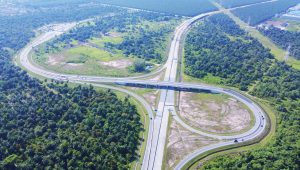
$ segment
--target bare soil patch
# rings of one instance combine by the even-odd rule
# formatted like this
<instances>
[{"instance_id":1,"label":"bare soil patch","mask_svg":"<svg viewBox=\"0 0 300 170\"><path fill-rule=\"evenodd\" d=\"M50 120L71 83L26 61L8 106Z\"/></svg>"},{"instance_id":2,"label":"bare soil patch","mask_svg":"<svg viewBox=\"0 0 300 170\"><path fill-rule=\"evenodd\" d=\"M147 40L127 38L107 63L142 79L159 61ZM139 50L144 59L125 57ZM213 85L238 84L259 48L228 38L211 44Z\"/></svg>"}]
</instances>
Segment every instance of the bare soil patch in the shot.
<instances>
[{"instance_id":1,"label":"bare soil patch","mask_svg":"<svg viewBox=\"0 0 300 170\"><path fill-rule=\"evenodd\" d=\"M48 58L47 64L51 65L52 66L56 65L61 64L64 62L64 56L62 55L49 55Z\"/></svg>"},{"instance_id":2,"label":"bare soil patch","mask_svg":"<svg viewBox=\"0 0 300 170\"><path fill-rule=\"evenodd\" d=\"M141 96L149 103L153 110L157 107L157 102L159 91L159 90L150 89L152 90L140 88L134 87L128 87L126 88L134 92L135 92Z\"/></svg>"},{"instance_id":3,"label":"bare soil patch","mask_svg":"<svg viewBox=\"0 0 300 170\"><path fill-rule=\"evenodd\" d=\"M117 32L109 32L108 31L107 36L114 37L115 38L120 37L123 35L121 33Z\"/></svg>"},{"instance_id":4,"label":"bare soil patch","mask_svg":"<svg viewBox=\"0 0 300 170\"><path fill-rule=\"evenodd\" d=\"M100 62L101 65L111 67L120 69L124 69L132 65L133 63L131 60L127 59L119 59L121 60L117 60L106 62Z\"/></svg>"},{"instance_id":5,"label":"bare soil patch","mask_svg":"<svg viewBox=\"0 0 300 170\"><path fill-rule=\"evenodd\" d=\"M162 80L163 80L165 72L160 72L160 73L154 76L147 80L157 81Z\"/></svg>"},{"instance_id":6,"label":"bare soil patch","mask_svg":"<svg viewBox=\"0 0 300 170\"><path fill-rule=\"evenodd\" d=\"M173 169L177 164L181 160L186 156L191 153L200 148L218 142L218 140L199 135L194 133L187 130L181 126L175 121L173 120L171 123L170 130L168 135L167 154L166 165L167 169Z\"/></svg>"},{"instance_id":7,"label":"bare soil patch","mask_svg":"<svg viewBox=\"0 0 300 170\"><path fill-rule=\"evenodd\" d=\"M150 105L154 108L156 108L157 103L156 103L159 91L157 89L156 91L149 93L143 94L143 97L147 100L145 101L149 102Z\"/></svg>"},{"instance_id":8,"label":"bare soil patch","mask_svg":"<svg viewBox=\"0 0 300 170\"><path fill-rule=\"evenodd\" d=\"M192 126L196 128L215 133L236 133L244 130L250 128L251 122L251 113L245 108L246 106L237 100L233 98L218 94L199 94L184 92L182 92L180 98L180 116L187 122Z\"/></svg>"},{"instance_id":9,"label":"bare soil patch","mask_svg":"<svg viewBox=\"0 0 300 170\"><path fill-rule=\"evenodd\" d=\"M75 67L79 67L83 65L83 63L66 63L67 66Z\"/></svg>"}]
</instances>

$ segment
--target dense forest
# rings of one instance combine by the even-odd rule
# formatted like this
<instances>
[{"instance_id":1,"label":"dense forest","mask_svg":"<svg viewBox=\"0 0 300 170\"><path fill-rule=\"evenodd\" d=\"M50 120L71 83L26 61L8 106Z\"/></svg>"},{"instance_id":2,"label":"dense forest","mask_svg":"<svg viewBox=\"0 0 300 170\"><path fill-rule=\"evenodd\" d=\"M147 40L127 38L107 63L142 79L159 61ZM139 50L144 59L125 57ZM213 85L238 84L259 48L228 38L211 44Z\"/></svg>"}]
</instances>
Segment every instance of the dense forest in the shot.
<instances>
[{"instance_id":1,"label":"dense forest","mask_svg":"<svg viewBox=\"0 0 300 170\"><path fill-rule=\"evenodd\" d=\"M290 55L298 59L300 59L300 32L294 32L278 29L280 28L270 27L268 28L260 28L259 31L263 33L266 36L270 38L273 42L279 46L284 49L289 49L290 51Z\"/></svg>"},{"instance_id":2,"label":"dense forest","mask_svg":"<svg viewBox=\"0 0 300 170\"><path fill-rule=\"evenodd\" d=\"M202 13L210 11L217 10L217 8L209 1L211 0L189 0L188 2L185 0L175 0L177 1L171 0L98 0L100 1L109 4L128 7L141 9L159 12L169 14L175 15L190 16L194 16L199 14Z\"/></svg>"},{"instance_id":3,"label":"dense forest","mask_svg":"<svg viewBox=\"0 0 300 170\"><path fill-rule=\"evenodd\" d=\"M109 48L110 47L114 47L120 50L124 51L125 56L126 55L132 55L137 56L146 60L153 60L157 63L161 63L166 59L164 51L166 50L166 47L168 36L173 30L173 27L169 27L167 26L154 31L152 30L147 30L147 28L140 28L139 31L139 35L136 35L132 34L125 37L124 41L120 44L107 44Z\"/></svg>"},{"instance_id":4,"label":"dense forest","mask_svg":"<svg viewBox=\"0 0 300 170\"><path fill-rule=\"evenodd\" d=\"M242 90L247 90L248 86L261 78L263 73L268 69L267 67L273 57L269 53L269 51L262 46L259 42L246 34L243 30L239 29L231 19L222 15L216 15L196 25L188 35L185 48L185 67L186 65L185 73L193 77L202 78L209 73L215 76L221 77L225 79L225 83L229 85L233 85L238 87Z\"/></svg>"},{"instance_id":5,"label":"dense forest","mask_svg":"<svg viewBox=\"0 0 300 170\"><path fill-rule=\"evenodd\" d=\"M251 4L262 2L269 1L267 0L213 0L215 1L226 8L238 7L239 6Z\"/></svg>"},{"instance_id":6,"label":"dense forest","mask_svg":"<svg viewBox=\"0 0 300 170\"><path fill-rule=\"evenodd\" d=\"M165 58L163 56L165 49L165 45L167 42L168 35L172 32L174 26L170 24L164 23L165 25L161 27L156 25L154 29L152 29L148 26L144 26L142 22L152 22L153 25L157 22L168 22L175 17L166 16L158 13L140 12L129 13L122 11L113 16L109 16L98 19L88 25L80 26L76 28L54 40L47 43L46 49L46 53L56 51L61 48L68 48L72 46L73 39L82 43L88 42L91 38L96 37L100 37L107 34L110 31L115 31L126 34L123 41L119 44L110 43L110 42L105 43L105 47L107 51L112 51L113 49L117 49L123 51L124 55L128 56L131 55L136 56L143 59L155 61L157 63L161 63Z\"/></svg>"},{"instance_id":7,"label":"dense forest","mask_svg":"<svg viewBox=\"0 0 300 170\"><path fill-rule=\"evenodd\" d=\"M275 136L266 147L233 155L219 157L204 165L203 169L287 169L300 169L299 155L300 151L300 135L299 131L300 127L300 71L294 69L283 62L276 61L272 55L256 40L250 37L243 31L228 17L222 14L218 14L201 21L198 25L194 27L187 37L185 60L187 66L186 73L194 77L200 78L209 73L224 78L224 84L233 85L247 91L254 96L268 100L270 104L277 110L277 127Z\"/></svg>"},{"instance_id":8,"label":"dense forest","mask_svg":"<svg viewBox=\"0 0 300 170\"><path fill-rule=\"evenodd\" d=\"M30 11L22 15L6 16L0 16L0 47L7 47L12 49L16 48L19 49L23 47L29 40L34 34L33 30L44 25L54 22L62 22L79 21L88 18L96 16L103 15L118 11L119 9L111 7L104 7L100 4L96 4L86 5L74 3L67 3L62 6L59 4L62 2L56 3L51 3L51 6L46 6L43 1L40 6L36 5L35 3L31 3L24 5Z\"/></svg>"},{"instance_id":9,"label":"dense forest","mask_svg":"<svg viewBox=\"0 0 300 170\"><path fill-rule=\"evenodd\" d=\"M232 11L232 12L245 22L248 23L248 21L250 25L256 25L273 17L277 14L279 14L288 10L289 8L294 6L300 3L300 0L279 0L277 1L254 5L248 7L236 9Z\"/></svg>"},{"instance_id":10,"label":"dense forest","mask_svg":"<svg viewBox=\"0 0 300 170\"><path fill-rule=\"evenodd\" d=\"M25 72L13 65L12 60L12 55L23 47L34 36L33 29L51 22L68 21L72 21L110 12L116 9L108 8L103 8L87 6L76 10L72 4L63 6L58 5L54 8L35 6L35 12L22 15L6 16L0 16L1 23L0 54L0 163L0 169L128 169L131 162L138 156L136 152L140 141L139 134L142 129L140 118L134 105L131 104L128 99L120 100L112 91L96 91L91 87L81 87L69 88L68 85L53 81L44 84L36 79L29 77Z\"/></svg>"}]
</instances>

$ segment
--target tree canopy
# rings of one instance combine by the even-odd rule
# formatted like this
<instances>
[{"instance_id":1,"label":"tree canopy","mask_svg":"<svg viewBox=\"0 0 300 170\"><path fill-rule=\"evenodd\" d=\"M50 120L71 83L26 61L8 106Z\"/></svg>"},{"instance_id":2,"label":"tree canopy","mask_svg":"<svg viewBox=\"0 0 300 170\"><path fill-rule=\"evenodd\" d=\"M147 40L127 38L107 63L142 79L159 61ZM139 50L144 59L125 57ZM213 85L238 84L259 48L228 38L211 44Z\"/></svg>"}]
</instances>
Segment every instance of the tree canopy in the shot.
<instances>
[{"instance_id":1,"label":"tree canopy","mask_svg":"<svg viewBox=\"0 0 300 170\"><path fill-rule=\"evenodd\" d=\"M130 164L138 157L137 151L140 141L139 134L143 130L139 115L136 108L128 98L121 100L111 91L96 91L92 86L88 87L80 86L70 88L64 83L55 81L43 82L28 76L26 72L15 66L12 62L12 55L25 46L34 35L34 29L53 22L72 21L110 12L116 8L95 8L87 6L77 9L78 4L69 4L62 6L49 3L51 7L42 3L31 8L37 9L32 12L23 15L7 16L0 16L0 91L0 169L129 169Z\"/></svg>"},{"instance_id":2,"label":"tree canopy","mask_svg":"<svg viewBox=\"0 0 300 170\"><path fill-rule=\"evenodd\" d=\"M285 30L282 30L278 28L272 26L268 28L261 28L258 30L264 34L264 35L268 37L277 45L282 48L286 50L289 49L290 53L290 55L300 60L300 32L293 32Z\"/></svg>"},{"instance_id":3,"label":"tree canopy","mask_svg":"<svg viewBox=\"0 0 300 170\"><path fill-rule=\"evenodd\" d=\"M258 149L232 155L218 157L203 165L203 169L287 169L299 169L300 165L299 157L300 149L300 135L299 131L300 127L300 71L288 66L286 63L275 60L268 50L263 47L256 39L251 38L248 34L243 31L228 17L222 14L218 14L208 18L198 23L188 35L185 50L186 73L194 77L201 78L209 73L222 78L225 85L233 85L257 97L267 100L272 107L276 109L277 117L277 127L275 136L265 147Z\"/></svg>"}]
</instances>

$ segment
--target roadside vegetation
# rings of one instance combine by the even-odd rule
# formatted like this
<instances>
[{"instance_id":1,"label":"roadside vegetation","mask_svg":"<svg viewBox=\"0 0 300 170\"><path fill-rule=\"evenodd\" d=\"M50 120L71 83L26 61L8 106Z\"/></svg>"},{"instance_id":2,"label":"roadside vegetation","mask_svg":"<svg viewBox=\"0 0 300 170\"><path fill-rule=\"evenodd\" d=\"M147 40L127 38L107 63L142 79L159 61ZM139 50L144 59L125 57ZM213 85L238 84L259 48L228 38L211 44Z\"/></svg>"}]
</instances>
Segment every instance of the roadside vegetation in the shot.
<instances>
[{"instance_id":1,"label":"roadside vegetation","mask_svg":"<svg viewBox=\"0 0 300 170\"><path fill-rule=\"evenodd\" d=\"M288 59L285 58L286 54L286 52L285 50L280 48L275 44L267 37L265 36L261 33L255 28L250 26L234 15L229 11L228 10L223 12L230 17L230 18L244 30L252 37L258 40L265 48L269 49L271 54L279 61L283 61L294 68L300 70L300 60L296 60L296 59L292 57L288 57ZM217 4L216 4L220 9L224 10L224 8L223 8Z\"/></svg>"},{"instance_id":2,"label":"roadside vegetation","mask_svg":"<svg viewBox=\"0 0 300 170\"><path fill-rule=\"evenodd\" d=\"M263 33L263 34L271 39L275 44L284 49L286 49L290 51L290 55L294 57L299 60L300 60L300 32L292 32L273 27L269 27L267 28L260 28L259 31Z\"/></svg>"},{"instance_id":3,"label":"roadside vegetation","mask_svg":"<svg viewBox=\"0 0 300 170\"><path fill-rule=\"evenodd\" d=\"M33 60L44 67L58 72L74 74L97 75L123 77L149 72L160 66L166 59L167 48L172 31L179 21L174 19L180 19L180 17L171 17L159 14L144 12L122 12L117 13L112 16L108 16L85 23L80 25L59 37L35 49Z\"/></svg>"},{"instance_id":4,"label":"roadside vegetation","mask_svg":"<svg viewBox=\"0 0 300 170\"><path fill-rule=\"evenodd\" d=\"M277 1L260 4L254 5L248 7L236 9L232 11L232 12L242 20L247 23L248 23L253 26L258 24L271 18L277 14L287 11L287 9L296 5L300 2L299 0L279 0Z\"/></svg>"},{"instance_id":5,"label":"roadside vegetation","mask_svg":"<svg viewBox=\"0 0 300 170\"><path fill-rule=\"evenodd\" d=\"M6 69L1 74L10 75L10 79L4 78L4 82L1 86L1 124L0 129L1 147L1 167L5 169L14 169L15 167L27 169L42 168L82 168L86 169L101 168L120 169L128 167L129 164L137 158L136 150L140 142L139 135L142 126L136 108L125 99L124 101L119 100L115 94L108 91L96 92L92 87L88 88L80 87L70 88L66 85L60 85L56 83L44 87L35 80L31 80L24 74L18 70ZM16 84L19 86L11 86L11 84ZM27 79L29 81L22 82Z\"/></svg>"},{"instance_id":6,"label":"roadside vegetation","mask_svg":"<svg viewBox=\"0 0 300 170\"><path fill-rule=\"evenodd\" d=\"M213 76L221 77L224 84L233 85L243 90L247 90L249 85L250 85L259 79L266 70L273 57L257 40L247 35L245 31L239 29L231 19L223 14L215 15L206 20L199 22L191 31L187 36L185 50L185 74L198 78L203 78L210 74Z\"/></svg>"},{"instance_id":7,"label":"roadside vegetation","mask_svg":"<svg viewBox=\"0 0 300 170\"><path fill-rule=\"evenodd\" d=\"M52 81L43 83L30 77L23 71L12 63L12 56L27 44L34 35L34 30L46 24L54 22L67 22L80 20L97 15L112 12L117 9L111 7L103 8L97 5L90 6L78 3L68 3L61 6L60 1L55 1L60 5L52 4L44 1L36 4L30 1L29 9L36 9L22 15L0 16L0 27L1 31L0 46L0 139L0 169L119 169L129 169L131 164L139 156L137 151L141 141L139 135L143 129L138 111L128 98L119 99L116 94L110 91L97 91L92 87L84 87L80 86L72 87L60 82ZM76 8L81 4L83 8Z\"/></svg>"},{"instance_id":8,"label":"roadside vegetation","mask_svg":"<svg viewBox=\"0 0 300 170\"><path fill-rule=\"evenodd\" d=\"M205 74L209 73L224 79L223 84L229 84L240 88L255 96L268 101L270 105L278 111L277 120L278 118L276 133L274 137L266 147L229 156L217 158L204 165L204 169L268 169L272 168L277 169L299 169L299 157L298 157L300 137L299 133L300 107L300 72L287 65L286 63L277 61L258 41L250 37L243 31L228 17L222 14L218 14L201 21L192 30L188 35L185 50L185 58L187 66L186 73L198 78L202 78ZM192 70L199 70L203 70L198 74L194 74Z\"/></svg>"},{"instance_id":9,"label":"roadside vegetation","mask_svg":"<svg viewBox=\"0 0 300 170\"><path fill-rule=\"evenodd\" d=\"M121 10L113 7L104 7L100 4L88 5L78 8L81 3L74 1L74 3L66 3L66 0L62 6L58 1L53 2L49 2L50 4L49 6L47 2L34 3L25 1L23 5L23 3L18 4L26 7L26 12L21 15L2 15L0 18L0 42L1 42L0 46L12 49L18 48L19 49L26 45L30 38L34 36L35 34L34 30L42 26L55 22L62 22L79 21L88 18L115 12ZM16 36L10 36L14 34ZM15 38L17 35L18 39Z\"/></svg>"}]
</instances>

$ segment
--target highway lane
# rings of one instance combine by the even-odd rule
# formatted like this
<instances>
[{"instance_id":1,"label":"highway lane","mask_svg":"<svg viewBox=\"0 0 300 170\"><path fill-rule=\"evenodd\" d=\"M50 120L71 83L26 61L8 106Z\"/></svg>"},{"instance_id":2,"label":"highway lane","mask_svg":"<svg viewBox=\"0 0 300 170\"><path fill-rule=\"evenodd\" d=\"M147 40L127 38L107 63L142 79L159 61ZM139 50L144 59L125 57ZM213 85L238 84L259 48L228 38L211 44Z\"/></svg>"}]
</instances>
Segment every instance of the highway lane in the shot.
<instances>
[{"instance_id":1,"label":"highway lane","mask_svg":"<svg viewBox=\"0 0 300 170\"><path fill-rule=\"evenodd\" d=\"M154 120L154 126L152 134L151 145L150 149L147 148L147 152L145 153L143 165L143 169L160 169L162 165L163 157L164 153L160 151L164 150L164 148L167 135L167 127L168 123L170 106L174 106L174 91L170 90L162 90L160 98L159 106L157 110L157 115ZM115 80L124 81L128 80L130 78L113 78L90 76L84 76L63 74L57 73L50 71L44 69L31 63L29 59L30 51L37 46L59 35L73 27L70 26L62 30L54 30L46 33L46 34L39 37L34 41L24 48L19 54L20 58L20 63L28 70L34 73L48 78L67 81L78 82L114 82ZM166 68L165 81L175 82L176 78L177 69L178 61L178 54L180 42L182 36L192 23L201 18L205 16L217 13L219 12L217 11L200 15L185 21L178 27L177 27L170 47L168 59L166 63L162 68ZM131 79L136 78L140 78L144 76L140 76L138 77L131 77Z\"/></svg>"},{"instance_id":2,"label":"highway lane","mask_svg":"<svg viewBox=\"0 0 300 170\"><path fill-rule=\"evenodd\" d=\"M147 140L146 147L144 155L143 161L148 159L146 155L149 155L150 150L151 146L152 137L154 124L154 114L152 108L148 102L142 97L131 91L127 90L123 88L116 87L108 85L106 85L95 83L87 83L97 87L104 88L113 90L125 93L134 98L141 103L146 110L148 114L149 120L149 125L148 130L149 128ZM82 85L86 84L86 82L70 81L68 82L70 82L78 84L82 84Z\"/></svg>"},{"instance_id":3,"label":"highway lane","mask_svg":"<svg viewBox=\"0 0 300 170\"><path fill-rule=\"evenodd\" d=\"M150 157L150 162L148 163L149 167L143 167L143 169L152 169L156 170L162 168L163 161L166 141L167 137L167 133L170 114L171 113L175 112L175 94L174 90L163 89L165 90L161 90L161 94L159 103L158 108L158 117L159 123L155 124L159 127L157 129L159 132L157 137L157 141L152 146L152 151ZM214 14L220 11L213 11L215 12L210 12L196 16L183 22L180 26L176 28L174 36L170 47L168 59L166 63L166 71L164 79L165 82L174 83L176 82L177 72L179 53L180 44L184 34L195 21L206 16Z\"/></svg>"},{"instance_id":4,"label":"highway lane","mask_svg":"<svg viewBox=\"0 0 300 170\"><path fill-rule=\"evenodd\" d=\"M39 37L22 50L19 55L21 65L27 70L44 77L64 81L68 81L76 83L89 83L95 85L95 83L114 83L120 85L134 85L150 86L158 88L162 88L159 104L157 111L156 117L152 117L148 138L146 151L144 157L142 169L161 169L163 158L166 139L168 118L170 114L173 115L174 119L188 129L196 133L206 136L226 140L228 141L205 147L188 156L181 161L176 168L179 169L187 162L199 154L211 149L233 144L233 139L246 142L246 141L251 140L260 135L263 131L266 123L265 114L256 104L246 97L234 91L207 85L202 85L187 83L176 83L176 81L180 42L183 34L195 21L203 17L221 12L220 10L199 15L184 22L176 29L169 53L168 59L163 68L166 68L166 72L164 81L134 80L139 77L123 78L115 78L91 76L71 75L52 72L44 69L31 63L28 58L31 50L35 47L61 34L65 31L70 29L71 26L63 30L58 30L50 31ZM174 90L169 90L174 88L207 90L218 93L224 93L236 98L247 105L253 112L256 120L254 127L249 131L240 135L230 136L223 136L215 135L196 130L183 122L177 115L174 105L174 96L175 98Z\"/></svg>"},{"instance_id":5,"label":"highway lane","mask_svg":"<svg viewBox=\"0 0 300 170\"><path fill-rule=\"evenodd\" d=\"M152 108L148 102L142 97L131 91L125 89L107 85L92 83L88 83L96 87L100 87L114 90L122 92L127 94L133 97L143 105L143 106L146 110L148 114L149 119L148 136L146 140L147 140L146 148L145 151L143 159L143 163L145 161L147 161L148 157L146 156L150 154L150 150L151 148L152 142L151 142L153 137L154 119L154 114ZM78 83L78 81L73 82L76 83ZM80 84L84 84L83 82Z\"/></svg>"}]
</instances>

